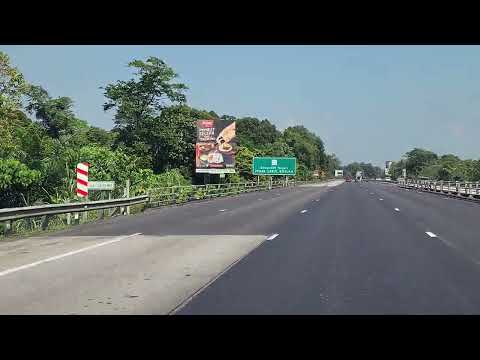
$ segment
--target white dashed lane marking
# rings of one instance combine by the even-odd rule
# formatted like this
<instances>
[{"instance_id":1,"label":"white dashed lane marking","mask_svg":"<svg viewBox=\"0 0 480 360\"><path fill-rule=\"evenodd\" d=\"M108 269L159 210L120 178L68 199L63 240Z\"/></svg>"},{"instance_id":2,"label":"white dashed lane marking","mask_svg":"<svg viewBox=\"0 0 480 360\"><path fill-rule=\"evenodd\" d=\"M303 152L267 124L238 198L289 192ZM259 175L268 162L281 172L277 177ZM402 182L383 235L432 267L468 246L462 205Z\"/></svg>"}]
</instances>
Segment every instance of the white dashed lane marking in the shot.
<instances>
[{"instance_id":1,"label":"white dashed lane marking","mask_svg":"<svg viewBox=\"0 0 480 360\"><path fill-rule=\"evenodd\" d=\"M399 208L395 208L394 210L398 212L399 210L400 212Z\"/></svg>"},{"instance_id":2,"label":"white dashed lane marking","mask_svg":"<svg viewBox=\"0 0 480 360\"><path fill-rule=\"evenodd\" d=\"M223 209L219 210L219 212L223 212L227 210L228 209Z\"/></svg>"},{"instance_id":3,"label":"white dashed lane marking","mask_svg":"<svg viewBox=\"0 0 480 360\"><path fill-rule=\"evenodd\" d=\"M275 239L275 238L280 234L277 233L273 234L267 237L266 239L267 241Z\"/></svg>"},{"instance_id":4,"label":"white dashed lane marking","mask_svg":"<svg viewBox=\"0 0 480 360\"><path fill-rule=\"evenodd\" d=\"M299 212L302 214L308 212L306 211L308 210L303 210Z\"/></svg>"},{"instance_id":5,"label":"white dashed lane marking","mask_svg":"<svg viewBox=\"0 0 480 360\"><path fill-rule=\"evenodd\" d=\"M434 238L432 237L437 237L437 235L432 232L428 232L427 230L426 234L431 237Z\"/></svg>"}]
</instances>

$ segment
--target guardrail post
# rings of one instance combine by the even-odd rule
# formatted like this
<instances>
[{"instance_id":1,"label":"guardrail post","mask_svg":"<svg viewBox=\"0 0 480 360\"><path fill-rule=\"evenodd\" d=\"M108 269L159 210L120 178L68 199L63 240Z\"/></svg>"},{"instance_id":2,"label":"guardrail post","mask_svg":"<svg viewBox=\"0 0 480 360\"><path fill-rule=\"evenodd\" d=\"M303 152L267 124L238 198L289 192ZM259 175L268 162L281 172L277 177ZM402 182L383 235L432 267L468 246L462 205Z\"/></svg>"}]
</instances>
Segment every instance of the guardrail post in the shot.
<instances>
[{"instance_id":1,"label":"guardrail post","mask_svg":"<svg viewBox=\"0 0 480 360\"><path fill-rule=\"evenodd\" d=\"M87 211L83 211L82 213L82 217L85 224L88 220L88 215ZM88 201L88 196L85 197L81 199L84 199L81 201L86 202Z\"/></svg>"},{"instance_id":2,"label":"guardrail post","mask_svg":"<svg viewBox=\"0 0 480 360\"><path fill-rule=\"evenodd\" d=\"M4 235L6 236L11 233L13 226L13 224L11 220L8 220L4 222Z\"/></svg>"},{"instance_id":3,"label":"guardrail post","mask_svg":"<svg viewBox=\"0 0 480 360\"><path fill-rule=\"evenodd\" d=\"M46 230L48 228L48 224L50 219L50 215L45 215L42 222L42 227L41 225L42 230Z\"/></svg>"},{"instance_id":4,"label":"guardrail post","mask_svg":"<svg viewBox=\"0 0 480 360\"><path fill-rule=\"evenodd\" d=\"M126 197L129 198L130 196L130 179L127 179L126 182ZM130 206L126 206L126 215L130 215Z\"/></svg>"},{"instance_id":5,"label":"guardrail post","mask_svg":"<svg viewBox=\"0 0 480 360\"><path fill-rule=\"evenodd\" d=\"M71 213L67 213L66 216L67 225L71 225ZM67 200L67 203L70 203L70 200Z\"/></svg>"}]
</instances>

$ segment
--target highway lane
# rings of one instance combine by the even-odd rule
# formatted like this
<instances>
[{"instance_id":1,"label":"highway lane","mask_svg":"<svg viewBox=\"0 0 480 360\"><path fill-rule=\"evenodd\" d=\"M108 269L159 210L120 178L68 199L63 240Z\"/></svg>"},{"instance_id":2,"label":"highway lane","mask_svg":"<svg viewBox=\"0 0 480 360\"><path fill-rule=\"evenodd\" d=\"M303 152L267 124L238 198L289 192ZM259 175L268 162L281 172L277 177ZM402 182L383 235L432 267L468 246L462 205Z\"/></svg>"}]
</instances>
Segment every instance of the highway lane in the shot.
<instances>
[{"instance_id":1,"label":"highway lane","mask_svg":"<svg viewBox=\"0 0 480 360\"><path fill-rule=\"evenodd\" d=\"M389 185L348 183L335 189L332 194L311 205L306 213L289 219L278 228L278 235L274 240L264 243L181 308L175 314L480 314L480 289L477 285L480 278L480 268L473 257L448 244L462 244L466 238L475 250L479 251L478 223L473 220L480 213L477 205L452 199L446 200L403 191Z\"/></svg>"},{"instance_id":2,"label":"highway lane","mask_svg":"<svg viewBox=\"0 0 480 360\"><path fill-rule=\"evenodd\" d=\"M142 215L112 219L95 224L79 226L69 230L45 236L0 243L0 314L166 314L200 288L206 285L238 260L262 244L273 229L290 217L294 216L308 204L323 196L331 196L326 187L277 189L269 192L260 192L173 207L151 210Z\"/></svg>"},{"instance_id":3,"label":"highway lane","mask_svg":"<svg viewBox=\"0 0 480 360\"><path fill-rule=\"evenodd\" d=\"M308 187L281 189L152 210L142 215L113 219L89 226L81 226L49 236L2 243L0 249L0 314L190 314L480 314L480 290L477 285L480 278L480 242L477 234L480 205L435 195L403 190L391 185L371 183L345 183L337 186Z\"/></svg>"},{"instance_id":4,"label":"highway lane","mask_svg":"<svg viewBox=\"0 0 480 360\"><path fill-rule=\"evenodd\" d=\"M363 185L368 189L375 192L378 198L384 197L388 203L393 203L404 212L406 211L409 219L433 233L437 235L440 241L444 241L446 245L450 246L465 254L475 262L480 262L480 244L478 234L480 202L473 202L456 199L432 193L415 191L403 189L392 185L367 183Z\"/></svg>"}]
</instances>

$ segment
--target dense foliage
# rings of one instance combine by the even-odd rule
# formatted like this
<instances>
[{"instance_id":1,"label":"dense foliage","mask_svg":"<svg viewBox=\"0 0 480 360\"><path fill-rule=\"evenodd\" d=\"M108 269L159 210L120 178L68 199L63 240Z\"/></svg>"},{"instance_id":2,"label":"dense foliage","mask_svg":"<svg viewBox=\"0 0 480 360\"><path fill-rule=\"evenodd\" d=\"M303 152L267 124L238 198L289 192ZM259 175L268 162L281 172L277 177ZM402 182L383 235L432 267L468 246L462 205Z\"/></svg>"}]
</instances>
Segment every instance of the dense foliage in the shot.
<instances>
[{"instance_id":1,"label":"dense foliage","mask_svg":"<svg viewBox=\"0 0 480 360\"><path fill-rule=\"evenodd\" d=\"M391 167L391 176L394 180L402 176L402 169L406 169L407 177L412 178L426 178L434 180L455 181L480 181L480 160L473 160L469 159L463 160L457 156L452 154L438 155L428 150L416 148L404 155L402 159L393 163Z\"/></svg>"},{"instance_id":2,"label":"dense foliage","mask_svg":"<svg viewBox=\"0 0 480 360\"><path fill-rule=\"evenodd\" d=\"M362 171L363 177L373 179L377 178L382 177L383 173L382 169L378 166L374 166L370 163L357 162L353 162L344 167L344 175L348 176L355 177L357 171Z\"/></svg>"},{"instance_id":3,"label":"dense foliage","mask_svg":"<svg viewBox=\"0 0 480 360\"><path fill-rule=\"evenodd\" d=\"M122 195L122 188L128 178L131 182L131 194L140 193L150 188L197 183L205 181L219 182L218 175L207 178L195 175L194 162L194 146L196 134L195 120L205 118L236 119L239 148L236 160L237 173L228 175L224 181L237 182L254 179L251 173L252 160L254 156L295 156L298 160L298 177L306 179L311 178L315 169L330 174L341 165L335 155L326 155L322 140L303 126L294 126L281 131L267 119L260 120L252 117L236 118L229 115L218 116L214 111L198 110L187 105L185 92L189 88L179 81L176 72L160 59L153 57L143 60L132 60L128 65L132 72L132 78L108 84L103 88L105 97L104 110L113 114L114 128L110 131L92 126L75 115L74 102L70 97L53 97L41 86L29 84L18 69L13 66L5 53L0 53L0 207L22 206L45 203L58 203L77 200L74 195L75 185L75 166L78 162L87 161L91 163L89 180L114 180L119 188L115 196Z\"/></svg>"}]
</instances>

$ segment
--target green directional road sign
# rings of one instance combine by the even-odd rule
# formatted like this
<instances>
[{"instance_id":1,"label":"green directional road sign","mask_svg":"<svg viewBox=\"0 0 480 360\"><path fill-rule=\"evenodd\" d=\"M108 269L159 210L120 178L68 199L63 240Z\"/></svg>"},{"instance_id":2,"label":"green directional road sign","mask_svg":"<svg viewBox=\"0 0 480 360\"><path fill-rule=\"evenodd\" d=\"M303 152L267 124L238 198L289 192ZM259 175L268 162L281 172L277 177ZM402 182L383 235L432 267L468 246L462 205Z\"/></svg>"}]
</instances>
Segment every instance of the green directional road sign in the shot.
<instances>
[{"instance_id":1,"label":"green directional road sign","mask_svg":"<svg viewBox=\"0 0 480 360\"><path fill-rule=\"evenodd\" d=\"M88 189L91 190L114 190L115 186L115 182L113 181L89 181L88 184Z\"/></svg>"},{"instance_id":2,"label":"green directional road sign","mask_svg":"<svg viewBox=\"0 0 480 360\"><path fill-rule=\"evenodd\" d=\"M288 157L253 157L253 175L296 175L296 158Z\"/></svg>"}]
</instances>

